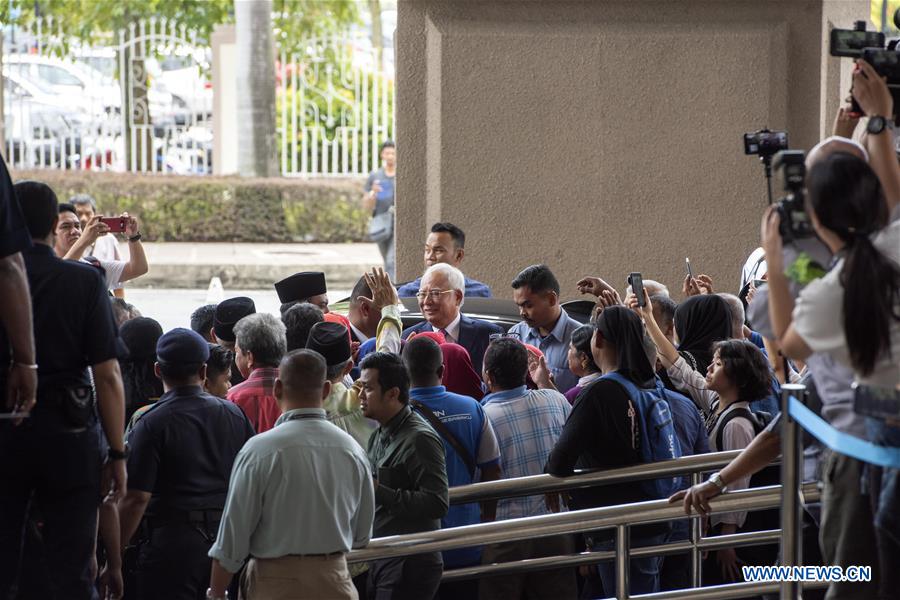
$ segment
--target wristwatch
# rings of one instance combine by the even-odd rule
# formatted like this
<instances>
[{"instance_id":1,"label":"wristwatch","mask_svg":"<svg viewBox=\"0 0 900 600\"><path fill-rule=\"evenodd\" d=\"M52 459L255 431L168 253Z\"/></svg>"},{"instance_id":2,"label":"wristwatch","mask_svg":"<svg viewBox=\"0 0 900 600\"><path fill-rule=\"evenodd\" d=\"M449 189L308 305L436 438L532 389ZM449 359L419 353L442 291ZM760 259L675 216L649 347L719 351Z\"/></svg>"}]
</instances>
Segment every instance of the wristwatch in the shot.
<instances>
[{"instance_id":1,"label":"wristwatch","mask_svg":"<svg viewBox=\"0 0 900 600\"><path fill-rule=\"evenodd\" d=\"M881 134L884 130L889 128L889 121L883 116L874 115L869 117L866 130L869 134L874 135Z\"/></svg>"},{"instance_id":2,"label":"wristwatch","mask_svg":"<svg viewBox=\"0 0 900 600\"><path fill-rule=\"evenodd\" d=\"M726 490L726 485L723 481L721 477L719 471L711 475L708 481L714 485L719 489L720 493L724 493Z\"/></svg>"},{"instance_id":3,"label":"wristwatch","mask_svg":"<svg viewBox=\"0 0 900 600\"><path fill-rule=\"evenodd\" d=\"M229 600L229 595L226 589L223 596L217 596L213 595L211 588L208 588L206 592L205 598L208 600Z\"/></svg>"},{"instance_id":4,"label":"wristwatch","mask_svg":"<svg viewBox=\"0 0 900 600\"><path fill-rule=\"evenodd\" d=\"M129 453L127 444L123 451L119 451L112 448L109 448L107 452L107 461L127 460Z\"/></svg>"}]
</instances>

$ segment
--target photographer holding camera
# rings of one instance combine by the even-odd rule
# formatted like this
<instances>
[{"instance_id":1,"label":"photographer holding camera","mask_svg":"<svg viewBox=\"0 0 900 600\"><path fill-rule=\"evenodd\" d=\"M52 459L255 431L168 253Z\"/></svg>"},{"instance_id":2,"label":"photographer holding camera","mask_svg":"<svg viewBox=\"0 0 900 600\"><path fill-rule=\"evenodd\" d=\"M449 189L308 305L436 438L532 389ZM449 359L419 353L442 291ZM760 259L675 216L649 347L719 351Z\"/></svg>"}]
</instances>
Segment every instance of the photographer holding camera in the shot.
<instances>
[{"instance_id":1,"label":"photographer holding camera","mask_svg":"<svg viewBox=\"0 0 900 600\"><path fill-rule=\"evenodd\" d=\"M806 178L807 210L815 233L837 257L828 273L808 285L800 294L794 308L783 263L779 213L772 206L766 211L762 225L763 244L769 269L769 311L775 333L786 356L804 361L813 353L824 354L852 368L857 382L855 408L860 413L860 398L873 389L896 389L900 381L900 250L900 219L896 208L900 187L900 173L887 120L893 117L893 100L885 82L865 61L858 61L853 78L853 95L870 120L867 129L872 166L856 156L843 152L833 153L812 166ZM900 584L896 565L900 563L900 527L894 509L900 501L898 470L885 468L875 516L875 528L881 572L881 594L897 589ZM887 446L900 446L900 428L890 426L883 420L868 419L867 428L871 442Z\"/></svg>"}]
</instances>

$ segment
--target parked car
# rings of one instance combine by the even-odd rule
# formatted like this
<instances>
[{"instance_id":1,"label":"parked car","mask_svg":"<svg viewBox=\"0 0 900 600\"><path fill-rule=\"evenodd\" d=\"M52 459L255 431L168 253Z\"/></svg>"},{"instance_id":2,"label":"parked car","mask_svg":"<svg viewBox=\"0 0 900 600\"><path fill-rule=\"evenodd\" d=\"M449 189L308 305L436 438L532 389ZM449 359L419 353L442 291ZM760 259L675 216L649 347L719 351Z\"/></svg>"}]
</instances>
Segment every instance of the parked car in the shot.
<instances>
[{"instance_id":1,"label":"parked car","mask_svg":"<svg viewBox=\"0 0 900 600\"><path fill-rule=\"evenodd\" d=\"M517 306L513 301L499 298L489 298L474 297L466 298L461 311L468 316L493 323L501 327L504 331L508 331L511 327L522 320ZM425 320L416 298L400 298L405 310L400 314L404 330ZM588 323L595 303L587 300L575 300L563 303L563 307L570 316L581 323ZM346 314L350 298L348 297L329 305L330 310Z\"/></svg>"},{"instance_id":2,"label":"parked car","mask_svg":"<svg viewBox=\"0 0 900 600\"><path fill-rule=\"evenodd\" d=\"M190 55L184 56L172 55L158 60L154 58L147 59L147 67L153 85L176 98L176 102L190 114L190 123L186 120L178 124L191 124L197 120L210 120L213 106L213 90L207 74L209 66L204 57Z\"/></svg>"},{"instance_id":3,"label":"parked car","mask_svg":"<svg viewBox=\"0 0 900 600\"><path fill-rule=\"evenodd\" d=\"M82 148L81 133L68 122L64 113L55 106L45 104L33 99L26 99L13 103L5 102L5 142L7 150L7 157L11 165L22 168L42 167L75 168L80 165Z\"/></svg>"},{"instance_id":4,"label":"parked car","mask_svg":"<svg viewBox=\"0 0 900 600\"><path fill-rule=\"evenodd\" d=\"M9 72L5 67L3 71L4 103L5 111L20 110L25 107L39 107L38 110L43 110L48 107L54 108L66 117L67 123L75 129L87 128L92 120L92 116L81 107L65 97L57 94L42 84L30 80L16 73Z\"/></svg>"},{"instance_id":5,"label":"parked car","mask_svg":"<svg viewBox=\"0 0 900 600\"><path fill-rule=\"evenodd\" d=\"M90 114L98 116L111 115L121 115L122 97L120 84L118 80L102 73L83 62L71 62L52 57L26 54L13 54L4 57L4 72L18 75L42 87L65 101L70 105L75 104ZM151 119L163 119L174 112L178 112L179 107L171 93L149 86L147 95Z\"/></svg>"}]
</instances>

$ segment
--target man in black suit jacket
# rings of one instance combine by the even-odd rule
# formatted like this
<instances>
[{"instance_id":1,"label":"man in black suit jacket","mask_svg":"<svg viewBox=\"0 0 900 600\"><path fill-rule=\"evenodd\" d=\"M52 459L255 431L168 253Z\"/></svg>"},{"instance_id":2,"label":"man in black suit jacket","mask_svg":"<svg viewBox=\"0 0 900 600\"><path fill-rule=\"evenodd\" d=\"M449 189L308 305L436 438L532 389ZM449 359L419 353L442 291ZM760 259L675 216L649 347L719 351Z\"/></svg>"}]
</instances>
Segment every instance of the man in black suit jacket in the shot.
<instances>
[{"instance_id":1,"label":"man in black suit jacket","mask_svg":"<svg viewBox=\"0 0 900 600\"><path fill-rule=\"evenodd\" d=\"M457 343L468 350L474 367L477 373L481 373L483 357L490 341L490 334L502 333L502 329L498 326L488 322L468 317L459 312L463 303L465 290L465 278L461 271L450 265L443 263L437 263L427 269L421 280L420 289L417 295L419 306L426 320L403 331L402 338L407 339L411 333L430 331L441 331L449 342Z\"/></svg>"}]
</instances>

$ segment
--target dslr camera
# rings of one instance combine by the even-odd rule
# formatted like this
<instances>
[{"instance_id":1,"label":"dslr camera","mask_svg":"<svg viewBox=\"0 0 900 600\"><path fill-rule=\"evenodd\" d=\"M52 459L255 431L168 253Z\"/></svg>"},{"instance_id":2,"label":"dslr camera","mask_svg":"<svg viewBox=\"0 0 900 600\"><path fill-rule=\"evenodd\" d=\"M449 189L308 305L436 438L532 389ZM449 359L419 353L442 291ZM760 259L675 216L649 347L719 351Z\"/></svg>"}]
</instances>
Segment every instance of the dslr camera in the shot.
<instances>
[{"instance_id":1,"label":"dslr camera","mask_svg":"<svg viewBox=\"0 0 900 600\"><path fill-rule=\"evenodd\" d=\"M776 204L780 219L780 233L785 243L806 238L813 238L815 234L810 218L805 209L804 184L805 178L805 152L797 150L783 150L774 155L773 162L773 169L783 183L784 196L778 200Z\"/></svg>"}]
</instances>

